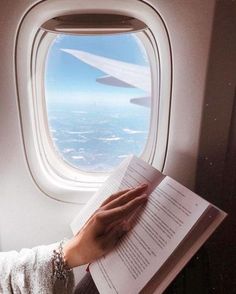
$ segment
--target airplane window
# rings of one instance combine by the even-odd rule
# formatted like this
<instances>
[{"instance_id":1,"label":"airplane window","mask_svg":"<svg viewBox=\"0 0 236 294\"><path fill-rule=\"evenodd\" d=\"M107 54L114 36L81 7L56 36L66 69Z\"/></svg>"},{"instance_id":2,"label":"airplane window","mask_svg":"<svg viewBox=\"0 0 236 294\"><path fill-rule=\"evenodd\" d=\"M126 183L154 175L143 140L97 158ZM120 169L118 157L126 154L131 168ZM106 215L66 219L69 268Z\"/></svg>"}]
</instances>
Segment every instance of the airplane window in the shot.
<instances>
[{"instance_id":1,"label":"airplane window","mask_svg":"<svg viewBox=\"0 0 236 294\"><path fill-rule=\"evenodd\" d=\"M169 132L172 78L172 62L170 42L167 27L160 14L144 1L128 0L125 6L123 0L111 1L94 1L72 0L66 1L54 0L52 1L40 1L26 13L18 30L15 51L15 66L21 123L25 154L30 172L37 186L48 196L58 200L82 204L88 200L107 178L111 170L132 153L163 171L165 164Z\"/></svg>"},{"instance_id":2,"label":"airplane window","mask_svg":"<svg viewBox=\"0 0 236 294\"><path fill-rule=\"evenodd\" d=\"M125 158L130 154L141 155L145 148L149 132L151 95L151 72L147 54L144 46L136 33L124 33L126 34L102 35L70 35L58 34L51 44L47 54L45 69L45 97L50 139L59 157L68 164L81 170L89 172L109 172Z\"/></svg>"}]
</instances>

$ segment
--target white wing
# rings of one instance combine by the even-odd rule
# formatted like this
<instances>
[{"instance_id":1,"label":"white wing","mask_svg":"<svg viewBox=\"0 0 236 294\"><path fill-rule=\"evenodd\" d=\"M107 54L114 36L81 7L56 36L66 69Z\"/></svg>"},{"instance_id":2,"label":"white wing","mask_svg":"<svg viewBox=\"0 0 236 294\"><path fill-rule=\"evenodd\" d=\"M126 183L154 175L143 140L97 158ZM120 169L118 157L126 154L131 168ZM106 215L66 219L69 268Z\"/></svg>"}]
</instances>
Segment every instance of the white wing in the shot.
<instances>
[{"instance_id":1,"label":"white wing","mask_svg":"<svg viewBox=\"0 0 236 294\"><path fill-rule=\"evenodd\" d=\"M103 57L82 51L78 50L66 49L60 49L63 51L90 65L100 70L109 75L101 78L98 78L97 81L103 83L111 85L120 86L126 86L124 87L130 86L138 88L143 90L150 95L151 91L151 73L149 68L144 66L128 63L116 60Z\"/></svg>"}]
</instances>

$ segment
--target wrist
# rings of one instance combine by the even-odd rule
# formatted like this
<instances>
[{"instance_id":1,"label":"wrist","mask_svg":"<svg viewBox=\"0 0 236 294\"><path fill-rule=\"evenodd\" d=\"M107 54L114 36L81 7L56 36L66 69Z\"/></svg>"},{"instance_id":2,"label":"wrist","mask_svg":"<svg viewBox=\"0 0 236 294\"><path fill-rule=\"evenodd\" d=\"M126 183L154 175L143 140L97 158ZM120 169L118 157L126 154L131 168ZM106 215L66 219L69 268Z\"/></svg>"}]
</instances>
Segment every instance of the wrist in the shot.
<instances>
[{"instance_id":1,"label":"wrist","mask_svg":"<svg viewBox=\"0 0 236 294\"><path fill-rule=\"evenodd\" d=\"M74 239L70 240L64 245L63 249L64 261L70 269L77 267L83 264L83 263L80 256L79 251L78 245L74 244Z\"/></svg>"}]
</instances>

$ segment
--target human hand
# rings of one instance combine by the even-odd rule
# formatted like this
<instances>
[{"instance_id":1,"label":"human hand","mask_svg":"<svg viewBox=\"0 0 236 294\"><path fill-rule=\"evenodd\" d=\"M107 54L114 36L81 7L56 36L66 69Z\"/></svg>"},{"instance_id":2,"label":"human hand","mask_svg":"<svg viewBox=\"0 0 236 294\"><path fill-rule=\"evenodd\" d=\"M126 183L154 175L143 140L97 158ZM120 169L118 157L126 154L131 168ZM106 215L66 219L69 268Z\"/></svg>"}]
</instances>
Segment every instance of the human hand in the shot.
<instances>
[{"instance_id":1,"label":"human hand","mask_svg":"<svg viewBox=\"0 0 236 294\"><path fill-rule=\"evenodd\" d=\"M125 190L116 193L110 196L90 218L85 224L79 233L68 242L63 249L65 261L70 269L71 268L89 263L109 252L117 243L122 236L128 231L130 227L129 216L133 214L137 208L138 208L147 201L147 195L143 193L146 191L148 185L144 184L138 187Z\"/></svg>"}]
</instances>

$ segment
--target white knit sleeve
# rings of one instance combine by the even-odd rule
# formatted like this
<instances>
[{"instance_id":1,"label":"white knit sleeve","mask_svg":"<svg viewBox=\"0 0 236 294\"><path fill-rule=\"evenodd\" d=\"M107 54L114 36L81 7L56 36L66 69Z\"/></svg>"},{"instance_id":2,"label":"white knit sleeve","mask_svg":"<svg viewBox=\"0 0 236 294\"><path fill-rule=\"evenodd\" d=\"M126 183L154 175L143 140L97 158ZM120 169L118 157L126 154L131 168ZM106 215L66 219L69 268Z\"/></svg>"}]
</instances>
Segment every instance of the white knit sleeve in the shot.
<instances>
[{"instance_id":1,"label":"white knit sleeve","mask_svg":"<svg viewBox=\"0 0 236 294\"><path fill-rule=\"evenodd\" d=\"M13 293L16 294L20 293L25 294L33 293L36 294L49 294L53 293L64 294L68 294L72 293L74 285L74 280L73 271L70 273L67 285L66 287L62 281L54 282L52 276L53 272L52 265L53 250L58 248L59 243L55 243L47 246L41 246L30 249L23 249L19 252L14 251L6 252L0 252L0 293L7 294Z\"/></svg>"}]
</instances>

